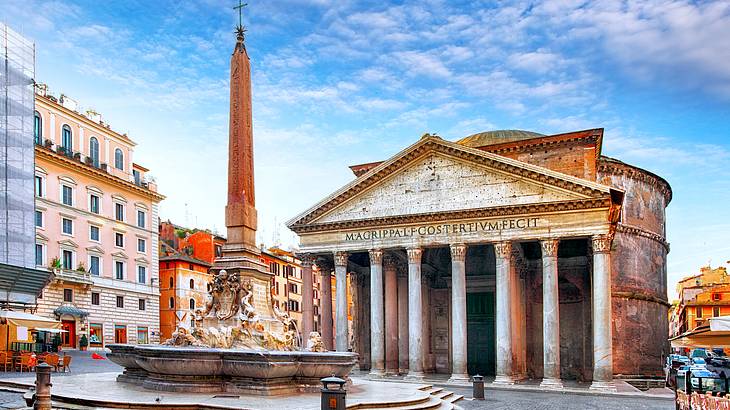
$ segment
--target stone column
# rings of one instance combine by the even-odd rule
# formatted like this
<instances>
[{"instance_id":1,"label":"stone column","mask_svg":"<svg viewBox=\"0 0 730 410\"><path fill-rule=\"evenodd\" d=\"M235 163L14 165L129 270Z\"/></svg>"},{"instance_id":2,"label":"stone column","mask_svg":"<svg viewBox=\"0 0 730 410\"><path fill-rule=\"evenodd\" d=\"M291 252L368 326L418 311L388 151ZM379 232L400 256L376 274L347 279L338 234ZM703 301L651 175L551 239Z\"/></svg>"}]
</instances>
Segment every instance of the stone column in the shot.
<instances>
[{"instance_id":1,"label":"stone column","mask_svg":"<svg viewBox=\"0 0 730 410\"><path fill-rule=\"evenodd\" d=\"M452 267L451 311L452 351L452 372L449 382L461 383L470 381L467 369L467 325L466 302L466 269L465 265L466 245L462 244L450 244Z\"/></svg>"},{"instance_id":2,"label":"stone column","mask_svg":"<svg viewBox=\"0 0 730 410\"><path fill-rule=\"evenodd\" d=\"M409 367L409 349L408 296L408 281L407 270L401 266L398 270L397 284L398 288L398 349L399 373L406 374Z\"/></svg>"},{"instance_id":3,"label":"stone column","mask_svg":"<svg viewBox=\"0 0 730 410\"><path fill-rule=\"evenodd\" d=\"M423 365L423 338L422 297L421 266L422 249L418 248L407 248L408 260L408 279L409 283L408 290L409 334L409 372L405 379L412 380L421 380L424 378Z\"/></svg>"},{"instance_id":4,"label":"stone column","mask_svg":"<svg viewBox=\"0 0 730 410\"><path fill-rule=\"evenodd\" d=\"M348 252L335 252L334 257L335 264L336 286L336 350L342 352L347 352L349 344L348 329L348 311L347 288L347 274Z\"/></svg>"},{"instance_id":5,"label":"stone column","mask_svg":"<svg viewBox=\"0 0 730 410\"><path fill-rule=\"evenodd\" d=\"M393 255L387 254L384 257L383 263L385 286L384 285L385 307L385 368L386 374L397 374L399 369L398 360L398 317L397 284L397 260Z\"/></svg>"},{"instance_id":6,"label":"stone column","mask_svg":"<svg viewBox=\"0 0 730 410\"><path fill-rule=\"evenodd\" d=\"M333 325L332 302L331 272L332 268L328 260L319 260L319 265L322 278L321 285L321 298L320 302L321 306L321 335L324 346L329 351L333 350Z\"/></svg>"},{"instance_id":7,"label":"stone column","mask_svg":"<svg viewBox=\"0 0 730 410\"><path fill-rule=\"evenodd\" d=\"M370 375L380 377L384 375L384 317L383 294L383 269L382 264L383 254L381 250L370 250L369 254L370 258L370 276L371 318L370 322L371 330L371 368Z\"/></svg>"},{"instance_id":8,"label":"stone column","mask_svg":"<svg viewBox=\"0 0 730 410\"><path fill-rule=\"evenodd\" d=\"M314 302L313 293L313 281L312 266L314 262L314 257L310 254L300 255L302 267L302 328L302 341L305 346L310 334L314 329L313 302Z\"/></svg>"},{"instance_id":9,"label":"stone column","mask_svg":"<svg viewBox=\"0 0 730 410\"><path fill-rule=\"evenodd\" d=\"M558 248L559 240L549 239L541 241L542 254L543 294L543 348L544 366L543 379L540 386L546 388L562 388L563 386L560 375L560 338L559 315L558 266Z\"/></svg>"},{"instance_id":10,"label":"stone column","mask_svg":"<svg viewBox=\"0 0 730 410\"><path fill-rule=\"evenodd\" d=\"M610 255L612 238L608 235L597 235L592 238L593 262L592 296L594 361L593 381L590 388L594 390L602 390L615 391L616 389L613 383L612 344L611 272Z\"/></svg>"},{"instance_id":11,"label":"stone column","mask_svg":"<svg viewBox=\"0 0 730 410\"><path fill-rule=\"evenodd\" d=\"M514 384L512 364L512 338L511 295L511 279L510 275L511 257L511 252L512 246L510 242L500 242L494 244L496 260L496 375L494 384Z\"/></svg>"}]
</instances>

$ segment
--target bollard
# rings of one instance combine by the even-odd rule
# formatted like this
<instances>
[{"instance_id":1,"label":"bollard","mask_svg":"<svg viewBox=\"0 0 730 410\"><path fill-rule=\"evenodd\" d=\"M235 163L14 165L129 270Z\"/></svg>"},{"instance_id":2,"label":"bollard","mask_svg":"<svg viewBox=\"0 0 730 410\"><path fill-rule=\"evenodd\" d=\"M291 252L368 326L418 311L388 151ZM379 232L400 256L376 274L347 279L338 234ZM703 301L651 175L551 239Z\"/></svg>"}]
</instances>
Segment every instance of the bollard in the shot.
<instances>
[{"instance_id":1,"label":"bollard","mask_svg":"<svg viewBox=\"0 0 730 410\"><path fill-rule=\"evenodd\" d=\"M53 367L45 363L36 366L36 386L35 401L32 407L37 410L51 410L51 376L50 372Z\"/></svg>"},{"instance_id":2,"label":"bollard","mask_svg":"<svg viewBox=\"0 0 730 410\"><path fill-rule=\"evenodd\" d=\"M345 410L346 406L345 404L346 400L346 392L344 388L346 381L334 376L321 379L323 386L321 390L321 410ZM336 388L329 387L336 384Z\"/></svg>"},{"instance_id":3,"label":"bollard","mask_svg":"<svg viewBox=\"0 0 730 410\"><path fill-rule=\"evenodd\" d=\"M472 377L473 385L473 400L485 400L484 389L484 380L483 376L477 374Z\"/></svg>"}]
</instances>

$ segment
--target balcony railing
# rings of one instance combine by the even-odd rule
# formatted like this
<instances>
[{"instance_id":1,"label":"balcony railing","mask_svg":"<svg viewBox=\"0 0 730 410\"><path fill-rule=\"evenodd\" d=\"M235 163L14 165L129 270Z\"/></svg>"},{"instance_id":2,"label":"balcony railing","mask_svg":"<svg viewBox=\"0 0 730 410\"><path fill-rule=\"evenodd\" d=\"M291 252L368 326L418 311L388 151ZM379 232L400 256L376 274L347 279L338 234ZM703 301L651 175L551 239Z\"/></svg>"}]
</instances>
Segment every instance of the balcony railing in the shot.
<instances>
[{"instance_id":1,"label":"balcony railing","mask_svg":"<svg viewBox=\"0 0 730 410\"><path fill-rule=\"evenodd\" d=\"M59 269L57 268L53 270L56 280L70 283L85 284L89 285L93 283L92 276L89 272L77 270L65 269Z\"/></svg>"}]
</instances>

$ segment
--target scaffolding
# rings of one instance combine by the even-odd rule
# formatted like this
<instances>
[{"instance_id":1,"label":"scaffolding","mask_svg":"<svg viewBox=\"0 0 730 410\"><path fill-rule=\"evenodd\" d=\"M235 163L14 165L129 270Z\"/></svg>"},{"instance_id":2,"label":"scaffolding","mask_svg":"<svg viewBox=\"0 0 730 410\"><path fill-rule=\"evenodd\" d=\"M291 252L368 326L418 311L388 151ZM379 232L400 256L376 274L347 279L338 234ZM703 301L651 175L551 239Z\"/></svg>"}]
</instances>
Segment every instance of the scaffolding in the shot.
<instances>
[{"instance_id":1,"label":"scaffolding","mask_svg":"<svg viewBox=\"0 0 730 410\"><path fill-rule=\"evenodd\" d=\"M34 159L34 108L35 46L33 42L25 38L0 22L0 263L27 268L36 268L35 250Z\"/></svg>"}]
</instances>

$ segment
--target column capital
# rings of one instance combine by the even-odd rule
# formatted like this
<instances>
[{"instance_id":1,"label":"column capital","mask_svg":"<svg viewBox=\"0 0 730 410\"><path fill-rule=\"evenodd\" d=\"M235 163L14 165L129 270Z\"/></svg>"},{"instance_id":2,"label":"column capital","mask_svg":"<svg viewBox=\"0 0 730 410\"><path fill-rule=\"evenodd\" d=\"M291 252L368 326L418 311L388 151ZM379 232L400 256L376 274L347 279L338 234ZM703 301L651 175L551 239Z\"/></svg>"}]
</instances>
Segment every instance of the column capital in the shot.
<instances>
[{"instance_id":1,"label":"column capital","mask_svg":"<svg viewBox=\"0 0 730 410\"><path fill-rule=\"evenodd\" d=\"M398 261L396 257L390 253L385 253L383 257L383 264L384 270L393 271L397 270L397 263Z\"/></svg>"},{"instance_id":2,"label":"column capital","mask_svg":"<svg viewBox=\"0 0 730 410\"><path fill-rule=\"evenodd\" d=\"M454 244L450 244L450 248L451 256L452 261L458 261L462 262L466 260L465 259L467 248L466 244L460 243L456 243Z\"/></svg>"},{"instance_id":3,"label":"column capital","mask_svg":"<svg viewBox=\"0 0 730 410\"><path fill-rule=\"evenodd\" d=\"M334 262L335 266L344 267L348 266L347 265L349 256L348 252L342 251L337 251L335 252L334 253Z\"/></svg>"},{"instance_id":4,"label":"column capital","mask_svg":"<svg viewBox=\"0 0 730 410\"><path fill-rule=\"evenodd\" d=\"M611 249L612 239L611 235L605 234L595 235L591 238L592 245L592 249L594 254L599 253L610 253Z\"/></svg>"},{"instance_id":5,"label":"column capital","mask_svg":"<svg viewBox=\"0 0 730 410\"><path fill-rule=\"evenodd\" d=\"M512 247L512 242L507 241L500 242L494 243L495 254L497 258L505 259L511 257Z\"/></svg>"},{"instance_id":6,"label":"column capital","mask_svg":"<svg viewBox=\"0 0 730 410\"><path fill-rule=\"evenodd\" d=\"M370 249L369 252L370 264L373 265L378 265L382 264L383 251L379 249Z\"/></svg>"},{"instance_id":7,"label":"column capital","mask_svg":"<svg viewBox=\"0 0 730 410\"><path fill-rule=\"evenodd\" d=\"M421 248L413 247L415 248L410 248L406 249L408 257L408 262L411 263L420 263L423 251Z\"/></svg>"},{"instance_id":8,"label":"column capital","mask_svg":"<svg viewBox=\"0 0 730 410\"><path fill-rule=\"evenodd\" d=\"M544 239L540 241L543 257L555 257L558 255L559 239Z\"/></svg>"},{"instance_id":9,"label":"column capital","mask_svg":"<svg viewBox=\"0 0 730 410\"><path fill-rule=\"evenodd\" d=\"M309 253L305 253L303 254L296 254L297 258L301 261L301 265L305 268L310 267L314 264L316 259L314 255Z\"/></svg>"}]
</instances>

